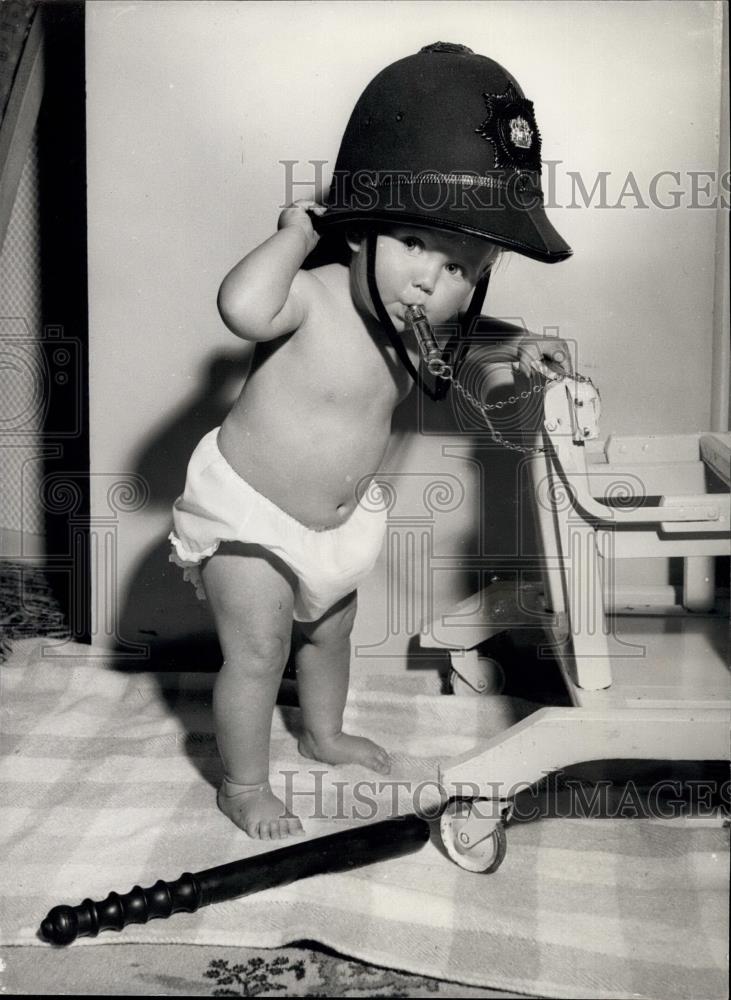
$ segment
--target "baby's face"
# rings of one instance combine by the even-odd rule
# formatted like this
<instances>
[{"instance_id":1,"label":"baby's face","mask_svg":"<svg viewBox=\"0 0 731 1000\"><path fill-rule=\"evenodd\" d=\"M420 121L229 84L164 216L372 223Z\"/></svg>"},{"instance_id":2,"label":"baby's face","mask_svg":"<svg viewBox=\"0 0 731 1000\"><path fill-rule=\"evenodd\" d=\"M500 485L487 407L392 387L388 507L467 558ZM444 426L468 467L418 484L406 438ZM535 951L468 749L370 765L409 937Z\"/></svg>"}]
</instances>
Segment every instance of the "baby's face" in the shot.
<instances>
[{"instance_id":1,"label":"baby's face","mask_svg":"<svg viewBox=\"0 0 731 1000\"><path fill-rule=\"evenodd\" d=\"M431 323L440 324L452 319L460 309L467 305L478 280L497 257L500 248L484 240L445 231L403 225L390 228L377 236L376 278L383 304L397 331L402 332L405 326L404 316L408 305L421 305ZM375 313L368 289L366 243L357 239L348 239L352 250L351 271L353 290L358 305L365 306L371 314Z\"/></svg>"}]
</instances>

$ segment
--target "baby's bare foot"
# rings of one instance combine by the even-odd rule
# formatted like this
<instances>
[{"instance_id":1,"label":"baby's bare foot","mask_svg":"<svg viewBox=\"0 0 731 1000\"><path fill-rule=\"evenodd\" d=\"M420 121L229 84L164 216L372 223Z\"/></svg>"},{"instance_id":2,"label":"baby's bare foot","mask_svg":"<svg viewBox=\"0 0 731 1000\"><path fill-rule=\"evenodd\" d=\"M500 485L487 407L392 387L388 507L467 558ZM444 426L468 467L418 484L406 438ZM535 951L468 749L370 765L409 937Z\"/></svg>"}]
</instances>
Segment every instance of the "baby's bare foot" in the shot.
<instances>
[{"instance_id":1,"label":"baby's bare foot","mask_svg":"<svg viewBox=\"0 0 731 1000\"><path fill-rule=\"evenodd\" d=\"M300 819L288 812L283 802L273 794L268 781L252 785L238 784L225 778L218 793L217 803L223 813L252 838L267 840L281 839L304 832Z\"/></svg>"},{"instance_id":2,"label":"baby's bare foot","mask_svg":"<svg viewBox=\"0 0 731 1000\"><path fill-rule=\"evenodd\" d=\"M299 740L298 749L303 756L333 765L352 763L357 763L383 774L389 773L391 768L390 755L382 748L367 738L341 733L332 736L315 738L312 734L306 733Z\"/></svg>"}]
</instances>

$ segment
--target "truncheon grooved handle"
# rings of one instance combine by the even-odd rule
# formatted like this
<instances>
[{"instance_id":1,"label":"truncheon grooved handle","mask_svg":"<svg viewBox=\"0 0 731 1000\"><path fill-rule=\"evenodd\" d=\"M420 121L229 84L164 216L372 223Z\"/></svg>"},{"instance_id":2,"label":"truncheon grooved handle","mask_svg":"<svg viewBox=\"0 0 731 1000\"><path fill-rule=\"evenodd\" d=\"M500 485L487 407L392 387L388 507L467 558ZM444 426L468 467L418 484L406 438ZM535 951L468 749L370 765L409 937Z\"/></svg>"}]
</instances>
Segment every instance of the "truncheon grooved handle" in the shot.
<instances>
[{"instance_id":1,"label":"truncheon grooved handle","mask_svg":"<svg viewBox=\"0 0 731 1000\"><path fill-rule=\"evenodd\" d=\"M373 863L403 856L418 850L429 840L429 825L424 819L412 814L331 834L191 874L186 872L173 882L158 881L147 890L136 886L124 896L111 891L104 901L95 902L87 898L78 906L60 905L50 910L40 927L42 940L58 945L69 945L79 936L95 936L103 930L121 930L129 924L146 922L154 918L166 918L177 912L194 912L200 907L237 898L320 874L346 872Z\"/></svg>"},{"instance_id":2,"label":"truncheon grooved handle","mask_svg":"<svg viewBox=\"0 0 731 1000\"><path fill-rule=\"evenodd\" d=\"M107 930L121 930L128 925L136 923L141 924L155 918L166 918L177 912L195 912L201 904L201 889L194 875L190 873L183 873L177 880L170 882L159 880L151 887L144 889L137 885L124 895L111 891L104 900L96 902L87 898L78 906L61 905L53 908L42 922L40 930L41 936L45 941L60 945L70 944L79 936L96 936L99 932Z\"/></svg>"}]
</instances>

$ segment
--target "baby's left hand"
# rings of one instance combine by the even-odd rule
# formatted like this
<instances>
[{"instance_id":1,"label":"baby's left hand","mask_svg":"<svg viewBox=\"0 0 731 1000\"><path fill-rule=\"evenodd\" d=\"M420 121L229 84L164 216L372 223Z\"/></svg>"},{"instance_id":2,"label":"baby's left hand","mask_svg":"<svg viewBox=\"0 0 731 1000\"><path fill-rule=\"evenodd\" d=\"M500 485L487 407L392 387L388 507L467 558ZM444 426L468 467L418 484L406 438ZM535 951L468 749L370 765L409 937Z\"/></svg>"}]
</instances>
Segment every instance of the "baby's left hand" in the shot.
<instances>
[{"instance_id":1,"label":"baby's left hand","mask_svg":"<svg viewBox=\"0 0 731 1000\"><path fill-rule=\"evenodd\" d=\"M540 375L552 380L562 374L573 375L573 370L569 347L563 339L555 337L538 337L532 334L523 334L503 340L495 345L481 345L475 349L475 361L484 368L483 390L488 396L497 391L512 393L515 389L515 379L518 372L530 381Z\"/></svg>"},{"instance_id":2,"label":"baby's left hand","mask_svg":"<svg viewBox=\"0 0 731 1000\"><path fill-rule=\"evenodd\" d=\"M573 376L572 361L568 345L563 339L556 337L539 337L529 336L520 339L517 343L518 358L515 364L516 370L529 379L536 373L543 375L549 379L564 375Z\"/></svg>"}]
</instances>

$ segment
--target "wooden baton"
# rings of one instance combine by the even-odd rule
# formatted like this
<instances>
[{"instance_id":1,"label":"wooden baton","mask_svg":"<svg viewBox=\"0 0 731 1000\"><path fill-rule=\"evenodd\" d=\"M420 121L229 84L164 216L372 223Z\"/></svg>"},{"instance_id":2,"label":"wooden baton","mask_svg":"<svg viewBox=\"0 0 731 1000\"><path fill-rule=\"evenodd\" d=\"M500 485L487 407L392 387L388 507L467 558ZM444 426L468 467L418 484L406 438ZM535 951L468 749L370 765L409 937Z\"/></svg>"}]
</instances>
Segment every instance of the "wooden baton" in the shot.
<instances>
[{"instance_id":1,"label":"wooden baton","mask_svg":"<svg viewBox=\"0 0 731 1000\"><path fill-rule=\"evenodd\" d=\"M194 912L203 906L236 898L319 874L347 871L375 862L405 855L418 850L429 838L429 825L415 814L370 824L291 845L253 857L214 867L194 874L187 872L171 883L160 879L147 890L135 885L126 895L112 892L102 901L83 900L78 906L60 905L50 910L39 928L42 940L58 945L69 945L79 936L95 936L102 930L121 930L129 924L141 924L155 918L167 918L178 912Z\"/></svg>"}]
</instances>

